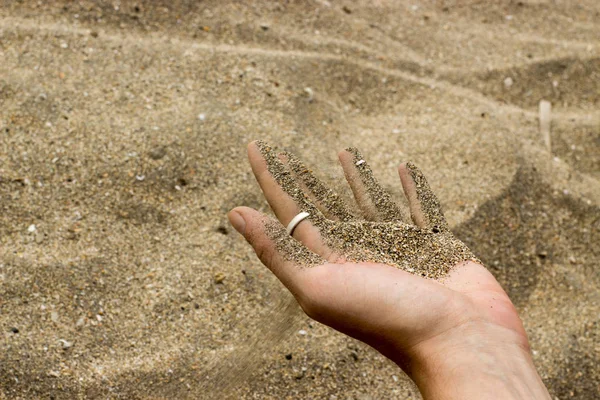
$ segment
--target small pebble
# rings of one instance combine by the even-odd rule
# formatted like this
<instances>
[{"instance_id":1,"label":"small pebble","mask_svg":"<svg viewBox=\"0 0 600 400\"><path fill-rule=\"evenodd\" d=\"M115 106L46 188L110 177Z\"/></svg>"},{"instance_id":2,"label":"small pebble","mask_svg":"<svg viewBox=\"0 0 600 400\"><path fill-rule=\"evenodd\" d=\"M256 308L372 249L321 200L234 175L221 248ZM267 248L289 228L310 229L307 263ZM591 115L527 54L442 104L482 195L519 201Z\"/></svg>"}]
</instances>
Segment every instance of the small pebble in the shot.
<instances>
[{"instance_id":1,"label":"small pebble","mask_svg":"<svg viewBox=\"0 0 600 400\"><path fill-rule=\"evenodd\" d=\"M225 274L221 272L216 272L214 276L214 282L218 284L222 284L226 277L226 275Z\"/></svg>"},{"instance_id":2,"label":"small pebble","mask_svg":"<svg viewBox=\"0 0 600 400\"><path fill-rule=\"evenodd\" d=\"M163 158L166 154L166 148L164 147L159 147L152 150L148 153L151 159L158 160Z\"/></svg>"},{"instance_id":3,"label":"small pebble","mask_svg":"<svg viewBox=\"0 0 600 400\"><path fill-rule=\"evenodd\" d=\"M12 333L16 334L19 333L19 329L15 327L11 327L10 329Z\"/></svg>"},{"instance_id":4,"label":"small pebble","mask_svg":"<svg viewBox=\"0 0 600 400\"><path fill-rule=\"evenodd\" d=\"M300 330L299 329L298 334L303 336L306 335L307 335L307 331L305 330Z\"/></svg>"},{"instance_id":5,"label":"small pebble","mask_svg":"<svg viewBox=\"0 0 600 400\"><path fill-rule=\"evenodd\" d=\"M45 239L45 235L43 233L39 232L38 231L35 237L35 241L37 244L41 244L44 240Z\"/></svg>"},{"instance_id":6,"label":"small pebble","mask_svg":"<svg viewBox=\"0 0 600 400\"><path fill-rule=\"evenodd\" d=\"M308 96L308 102L311 103L314 99L314 94L313 90L309 87L307 87L303 89L306 92Z\"/></svg>"},{"instance_id":7,"label":"small pebble","mask_svg":"<svg viewBox=\"0 0 600 400\"><path fill-rule=\"evenodd\" d=\"M31 224L28 228L28 232L32 233L36 231L36 226L35 224Z\"/></svg>"},{"instance_id":8,"label":"small pebble","mask_svg":"<svg viewBox=\"0 0 600 400\"><path fill-rule=\"evenodd\" d=\"M73 343L68 341L64 339L59 339L59 341L61 344L63 349L66 350L72 347Z\"/></svg>"},{"instance_id":9,"label":"small pebble","mask_svg":"<svg viewBox=\"0 0 600 400\"><path fill-rule=\"evenodd\" d=\"M202 113L198 115L198 119L202 121L204 121L206 119L206 115Z\"/></svg>"},{"instance_id":10,"label":"small pebble","mask_svg":"<svg viewBox=\"0 0 600 400\"><path fill-rule=\"evenodd\" d=\"M512 78L510 77L506 77L508 78L505 78L504 82L504 86L508 88L510 88L513 84L514 83Z\"/></svg>"},{"instance_id":11,"label":"small pebble","mask_svg":"<svg viewBox=\"0 0 600 400\"><path fill-rule=\"evenodd\" d=\"M229 233L229 231L226 226L222 225L221 225L216 228L216 232L217 232L224 235L228 235Z\"/></svg>"}]
</instances>

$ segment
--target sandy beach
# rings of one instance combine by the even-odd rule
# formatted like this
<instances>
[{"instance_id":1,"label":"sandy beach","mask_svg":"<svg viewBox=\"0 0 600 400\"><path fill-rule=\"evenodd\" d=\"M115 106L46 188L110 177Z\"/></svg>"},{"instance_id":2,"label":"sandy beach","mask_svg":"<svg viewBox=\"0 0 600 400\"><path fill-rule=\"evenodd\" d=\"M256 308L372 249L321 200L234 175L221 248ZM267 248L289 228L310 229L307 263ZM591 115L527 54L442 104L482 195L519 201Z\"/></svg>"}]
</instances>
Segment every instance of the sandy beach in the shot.
<instances>
[{"instance_id":1,"label":"sandy beach","mask_svg":"<svg viewBox=\"0 0 600 400\"><path fill-rule=\"evenodd\" d=\"M567 1L536 0L481 2L474 0L406 2L368 1L237 2L233 1L3 1L0 9L0 399L389 399L419 399L418 390L395 365L371 348L307 318L275 277L259 262L251 248L229 225L225 213L239 204L270 212L246 160L246 143L259 138L297 155L350 203L351 194L337 160L337 151L356 145L383 184L399 202L403 193L395 168L409 159L421 168L442 204L451 229L480 258L506 289L521 314L540 375L555 399L600 399L600 4L597 0ZM551 102L550 136L540 129L539 102Z\"/></svg>"}]
</instances>

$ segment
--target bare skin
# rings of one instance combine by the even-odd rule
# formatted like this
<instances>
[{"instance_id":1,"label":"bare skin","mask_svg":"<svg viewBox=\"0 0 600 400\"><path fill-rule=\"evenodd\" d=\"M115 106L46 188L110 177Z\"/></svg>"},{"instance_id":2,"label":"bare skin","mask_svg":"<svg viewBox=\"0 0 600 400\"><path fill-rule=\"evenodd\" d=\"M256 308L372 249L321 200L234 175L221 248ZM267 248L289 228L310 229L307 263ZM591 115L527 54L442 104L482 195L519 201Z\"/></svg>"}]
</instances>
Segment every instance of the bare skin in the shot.
<instances>
[{"instance_id":1,"label":"bare skin","mask_svg":"<svg viewBox=\"0 0 600 400\"><path fill-rule=\"evenodd\" d=\"M534 366L524 328L513 304L495 279L484 266L473 261L464 261L454 267L440 280L427 279L388 265L370 262L350 262L336 249L331 249L322 238L318 228L308 219L300 222L292 236L310 251L324 259L319 265L301 265L283 254L266 230L270 218L251 208L237 207L228 214L231 223L253 247L260 259L294 295L306 314L318 321L370 345L392 360L413 379L426 399L550 399L549 395ZM280 187L269 171L262 154L254 142L248 146L249 160L256 178L280 223L285 227L302 207ZM417 229L426 229L433 223L446 223L440 210L428 210L419 201L414 178L406 164L399 166L399 175L410 206L412 219ZM355 155L348 151L341 151L339 158L363 214L376 221L378 213L377 206L366 194L367 190L355 175Z\"/></svg>"}]
</instances>

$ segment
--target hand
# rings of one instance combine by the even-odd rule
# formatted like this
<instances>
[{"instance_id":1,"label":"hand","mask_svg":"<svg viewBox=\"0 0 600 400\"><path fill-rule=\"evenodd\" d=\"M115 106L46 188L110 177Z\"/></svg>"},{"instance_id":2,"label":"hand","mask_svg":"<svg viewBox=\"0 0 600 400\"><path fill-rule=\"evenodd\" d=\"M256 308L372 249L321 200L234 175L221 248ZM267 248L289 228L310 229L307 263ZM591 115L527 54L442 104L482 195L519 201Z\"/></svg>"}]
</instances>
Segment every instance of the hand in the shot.
<instances>
[{"instance_id":1,"label":"hand","mask_svg":"<svg viewBox=\"0 0 600 400\"><path fill-rule=\"evenodd\" d=\"M409 222L400 208L375 180L368 165L356 149L340 152L340 160L350 186L366 220L356 216L337 195L314 176L298 159L289 153L277 155L263 141L249 144L248 153L253 172L280 223L250 208L238 207L229 213L230 222L252 245L260 259L294 295L303 309L309 316L342 332L367 343L395 362L417 383L425 398L543 398L549 398L533 365L526 333L511 301L491 274L479 263L466 246L451 234L437 200L420 171L412 163L399 166L400 179L408 201L413 224ZM291 238L284 228L302 210L311 215L298 224Z\"/></svg>"}]
</instances>

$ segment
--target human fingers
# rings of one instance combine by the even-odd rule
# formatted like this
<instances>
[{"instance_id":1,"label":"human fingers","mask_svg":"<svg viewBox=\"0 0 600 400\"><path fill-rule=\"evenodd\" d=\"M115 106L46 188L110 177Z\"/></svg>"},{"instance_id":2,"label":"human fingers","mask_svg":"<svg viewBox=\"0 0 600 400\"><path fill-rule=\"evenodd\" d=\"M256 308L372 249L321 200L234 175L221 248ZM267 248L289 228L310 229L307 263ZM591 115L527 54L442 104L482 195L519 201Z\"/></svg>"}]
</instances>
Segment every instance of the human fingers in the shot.
<instances>
[{"instance_id":1,"label":"human fingers","mask_svg":"<svg viewBox=\"0 0 600 400\"><path fill-rule=\"evenodd\" d=\"M327 246L323 241L319 230L327 227L329 222L316 207L307 198L302 190L271 147L267 143L260 141L249 143L248 150L248 155L253 172L268 202L279 220L284 226L288 226L292 220L302 212L309 213L308 217L298 223L292 233L294 237L300 241L312 251L326 259L332 261L339 259L339 255Z\"/></svg>"},{"instance_id":2,"label":"human fingers","mask_svg":"<svg viewBox=\"0 0 600 400\"><path fill-rule=\"evenodd\" d=\"M229 220L232 225L248 242L253 248L261 262L297 297L302 294L302 276L303 270L312 266L323 264L325 260L288 235L284 227L277 221L251 208L245 207L236 207L228 213Z\"/></svg>"},{"instance_id":3,"label":"human fingers","mask_svg":"<svg viewBox=\"0 0 600 400\"><path fill-rule=\"evenodd\" d=\"M443 214L439 201L431 189L423 173L411 162L407 162L400 165L398 170L404 191L409 203L410 212L414 223L421 228L430 229L434 231L447 230L448 226L447 222Z\"/></svg>"},{"instance_id":4,"label":"human fingers","mask_svg":"<svg viewBox=\"0 0 600 400\"><path fill-rule=\"evenodd\" d=\"M302 188L319 208L328 219L344 222L354 220L355 216L350 212L348 207L341 197L332 189L327 186L317 177L312 172L301 160L292 153L288 152L284 152L280 154L280 159L287 165Z\"/></svg>"},{"instance_id":5,"label":"human fingers","mask_svg":"<svg viewBox=\"0 0 600 400\"><path fill-rule=\"evenodd\" d=\"M379 183L374 177L371 169L360 153L357 148L349 148L339 153L339 158L347 180L353 192L356 201L368 220L388 222L406 221L405 215L399 207L392 199L390 195Z\"/></svg>"}]
</instances>

